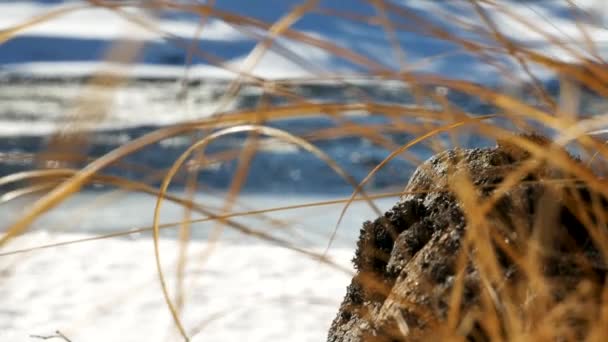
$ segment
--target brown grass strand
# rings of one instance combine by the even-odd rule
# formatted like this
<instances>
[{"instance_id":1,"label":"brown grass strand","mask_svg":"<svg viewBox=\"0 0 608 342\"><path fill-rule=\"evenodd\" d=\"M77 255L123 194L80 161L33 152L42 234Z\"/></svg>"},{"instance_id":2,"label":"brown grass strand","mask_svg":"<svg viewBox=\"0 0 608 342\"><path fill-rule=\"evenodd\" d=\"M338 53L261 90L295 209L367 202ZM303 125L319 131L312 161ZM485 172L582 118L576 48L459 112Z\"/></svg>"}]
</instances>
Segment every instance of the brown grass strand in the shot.
<instances>
[{"instance_id":1,"label":"brown grass strand","mask_svg":"<svg viewBox=\"0 0 608 342\"><path fill-rule=\"evenodd\" d=\"M242 132L257 131L263 134L273 136L295 144L310 152L324 161L338 174L356 187L356 182L345 172L328 156L313 145L284 131L269 127L249 125L230 127L216 132L208 136L189 147L174 163L165 177L162 183L154 212L153 221L153 237L154 243L156 264L160 282L166 304L170 311L173 318L174 322L180 333L185 340L189 339L179 317L174 304L170 297L166 283L160 259L159 240L159 229L158 227L161 204L165 193L173 177L181 167L194 150L205 147L209 142L222 136ZM380 216L380 212L371 200L367 202ZM326 259L324 254L320 260Z\"/></svg>"},{"instance_id":2,"label":"brown grass strand","mask_svg":"<svg viewBox=\"0 0 608 342\"><path fill-rule=\"evenodd\" d=\"M372 169L366 176L355 188L355 189L351 195L351 200L360 192L368 181L382 168L391 160L398 156L398 155L424 140L443 132L449 131L458 127L468 124L472 124L492 117L494 116L480 116L482 117L471 118L465 121L461 121L441 126L417 137L408 143L402 146L398 149L392 152L381 162ZM325 251L326 254L331 247L332 242L336 235L339 228L340 224L350 205L351 201L348 201L342 210L333 231Z\"/></svg>"},{"instance_id":3,"label":"brown grass strand","mask_svg":"<svg viewBox=\"0 0 608 342\"><path fill-rule=\"evenodd\" d=\"M316 116L321 112L329 108L336 112L360 109L382 112L382 108L389 112L398 112L409 109L403 106L383 105L373 104L300 104L274 108L270 108L261 115L255 111L242 111L229 117L205 119L163 128L144 135L98 158L84 167L77 173L40 199L33 203L26 215L21 217L7 229L5 233L0 239L0 247L7 243L11 238L24 232L31 223L41 214L54 207L72 194L78 191L86 182L90 178L99 171L126 156L146 146L172 136L203 128L236 124L252 119L263 120L291 117L296 115L301 116L311 115Z\"/></svg>"}]
</instances>

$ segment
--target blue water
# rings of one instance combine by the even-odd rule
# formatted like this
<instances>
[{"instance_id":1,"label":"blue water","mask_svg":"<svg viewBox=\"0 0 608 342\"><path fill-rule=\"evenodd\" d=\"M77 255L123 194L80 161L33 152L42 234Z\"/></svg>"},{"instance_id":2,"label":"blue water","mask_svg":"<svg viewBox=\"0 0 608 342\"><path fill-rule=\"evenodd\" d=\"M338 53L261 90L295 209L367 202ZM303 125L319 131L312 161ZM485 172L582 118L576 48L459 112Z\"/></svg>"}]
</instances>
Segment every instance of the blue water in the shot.
<instances>
[{"instance_id":1,"label":"blue water","mask_svg":"<svg viewBox=\"0 0 608 342\"><path fill-rule=\"evenodd\" d=\"M249 164L247 178L242 191L250 193L349 194L353 187L315 156L306 151L282 148L275 143L273 149L263 149L257 152ZM185 151L194 139L200 139L203 135L199 133L171 143L154 144L124 158L121 163L107 168L104 173L157 185L166 171L181 153ZM358 183L391 152L363 137L356 135L313 141L314 145L327 154ZM26 131L25 135L10 137L0 137L0 156L22 155L22 158L0 158L0 176L15 172L47 167L36 155L41 152L48 151L50 140L48 136L28 136ZM412 95L404 89L394 92L386 92L368 85L354 86L318 85L310 84L299 87L298 91L309 99L347 103L358 99L349 95L355 86L376 101L402 104L413 103ZM398 158L387 164L369 183L367 189L373 191L402 188L419 162L431 156L434 152L425 144L417 144L408 151L415 161ZM142 126L93 132L88 133L86 145L72 146L69 142L62 152L74 151L91 158L99 157L115 149L124 143L124 135L132 140L159 128L159 126ZM202 189L227 190L234 178L239 163L233 158L199 171L198 178ZM266 124L294 134L302 136L341 125L337 120L329 117L315 117L274 121ZM246 132L217 139L207 147L206 154L229 153L238 154L247 139ZM451 91L447 99L471 114L484 114L495 112L494 108L470 96ZM459 131L457 145L467 147L492 146L493 141L467 131ZM377 113L372 113L377 115L347 117L347 121L360 125L390 124L390 120ZM400 146L417 137L409 133L387 133L382 135L395 146ZM258 95L238 99L239 109L252 108L260 101ZM602 99L587 93L583 98L583 109L588 112ZM68 161L53 166L80 168L87 164L83 161ZM171 185L177 188L184 186L186 173L182 171ZM443 134L435 138L445 143L446 148L453 145L449 135ZM554 82L546 87L555 96L559 89ZM279 97L270 98L271 103L279 105L285 101ZM19 120L28 120L15 112L13 116Z\"/></svg>"}]
</instances>

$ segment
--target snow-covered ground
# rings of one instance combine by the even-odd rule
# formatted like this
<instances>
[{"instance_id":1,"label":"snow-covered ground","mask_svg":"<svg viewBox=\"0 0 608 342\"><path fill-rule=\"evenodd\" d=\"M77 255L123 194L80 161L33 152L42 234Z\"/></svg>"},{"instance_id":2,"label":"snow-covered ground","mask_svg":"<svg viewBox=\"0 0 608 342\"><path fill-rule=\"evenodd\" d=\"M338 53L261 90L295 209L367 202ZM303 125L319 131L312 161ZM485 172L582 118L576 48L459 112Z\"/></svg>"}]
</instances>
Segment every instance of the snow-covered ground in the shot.
<instances>
[{"instance_id":1,"label":"snow-covered ground","mask_svg":"<svg viewBox=\"0 0 608 342\"><path fill-rule=\"evenodd\" d=\"M237 233L227 228L207 260L203 256L210 244L207 238L213 223L193 224L193 239L187 247L187 263L184 281L183 323L195 341L323 341L351 278L349 273L355 240L362 221L376 216L366 204L356 202L347 214L328 257L343 269L337 269L302 254ZM163 300L155 265L153 243L149 233L140 233L126 237L83 242L19 254L0 256L0 341L30 341L30 335L52 335L57 329L75 342L127 341L177 341L170 314ZM154 199L147 196L86 193L77 196L38 221L31 232L10 243L1 253L48 244L75 240L150 225ZM323 252L342 206L337 204L267 214L272 220L256 217L235 219L247 226L281 238L300 248L319 253ZM241 197L235 211L266 208L333 199L317 197L303 197L283 198L279 196L247 195ZM171 293L175 295L176 258L180 249L175 230L167 229L161 240L161 257ZM181 208L168 204L162 210L161 222L178 222L184 213ZM0 216L5 221L11 221L27 201L18 201L8 206L0 207ZM213 207L221 203L214 195L197 196L197 202ZM387 210L396 199L376 201L381 210Z\"/></svg>"},{"instance_id":2,"label":"snow-covered ground","mask_svg":"<svg viewBox=\"0 0 608 342\"><path fill-rule=\"evenodd\" d=\"M0 294L2 301L0 312L0 342L35 341L29 335L52 335L57 329L75 342L119 341L123 342L158 341L178 341L170 314L163 299L155 267L152 240L148 239L132 240L111 239L43 250L0 259ZM351 275L283 248L261 244L248 245L224 243L216 244L209 260L202 260L201 256L210 244L201 240L188 244L189 257L184 279L185 289L183 322L193 341L323 341L343 296ZM170 290L175 294L175 255L179 247L173 240L162 240L161 247ZM32 245L83 237L79 235L34 233L22 236L13 246ZM330 257L340 265L349 269L352 251L349 247L331 250Z\"/></svg>"}]
</instances>

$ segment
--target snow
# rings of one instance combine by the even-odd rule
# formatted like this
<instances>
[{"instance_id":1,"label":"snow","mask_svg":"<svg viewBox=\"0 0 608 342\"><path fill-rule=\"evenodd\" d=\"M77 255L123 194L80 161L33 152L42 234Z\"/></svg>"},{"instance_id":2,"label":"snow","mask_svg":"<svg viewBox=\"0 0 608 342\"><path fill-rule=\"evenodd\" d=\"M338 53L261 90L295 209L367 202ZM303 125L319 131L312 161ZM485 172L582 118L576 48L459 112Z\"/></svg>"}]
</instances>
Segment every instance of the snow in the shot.
<instances>
[{"instance_id":1,"label":"snow","mask_svg":"<svg viewBox=\"0 0 608 342\"><path fill-rule=\"evenodd\" d=\"M0 315L0 341L25 340L30 334L43 335L59 330L75 341L164 341L172 330L170 317L161 294L153 257L153 246L149 234L140 233L128 238L116 238L78 243L21 254L0 257L0 294L4 300ZM194 240L188 245L188 265L186 273L186 302L183 318L189 332L205 326L192 340L219 341L247 340L252 341L323 341L350 279L350 275L298 253L227 230L205 263L200 256L209 245L207 238L211 225L194 225ZM10 243L1 253L56 242L67 241L149 225L154 199L148 196L92 193L85 193L76 196L42 218L32 227L33 231ZM284 232L267 228L263 230L283 238L301 248L322 253L341 206L335 205L280 212L272 216L276 222L287 222L289 230ZM354 243L361 222L375 216L364 203L355 203L346 219L329 256L342 267L350 270ZM287 199L279 197L246 195L238 201L259 208L327 200L327 198L304 197ZM161 256L173 292L175 261L179 247L170 230L161 241ZM16 217L27 201L17 201L13 204L0 207L0 216L9 221ZM176 206L165 204L161 216L164 222L180 221L182 209ZM218 195L200 195L196 200L214 208L222 202ZM268 227L268 221L251 218L242 222L252 227ZM395 199L378 201L381 208L386 209Z\"/></svg>"},{"instance_id":2,"label":"snow","mask_svg":"<svg viewBox=\"0 0 608 342\"><path fill-rule=\"evenodd\" d=\"M52 335L57 329L74 341L117 341L126 342L179 340L162 296L154 262L152 239L109 239L72 245L1 258L0 293L4 301L0 312L0 341L27 341L30 335ZM189 259L184 280L186 288L182 320L193 341L323 341L342 298L351 275L283 248L261 244L248 245L224 243L216 244L209 260L203 260L201 256L210 245L205 241L196 241L188 245ZM171 291L175 294L175 256L180 247L176 241L161 240L162 260ZM86 236L81 235L33 233L19 238L13 247L69 240ZM352 251L345 248L331 250L331 258L348 269Z\"/></svg>"},{"instance_id":3,"label":"snow","mask_svg":"<svg viewBox=\"0 0 608 342\"><path fill-rule=\"evenodd\" d=\"M117 39L124 39L154 41L162 41L162 37L149 31L108 9L92 7L84 8L77 7L69 3L57 6L48 6L24 1L1 4L1 18L0 25L4 27L16 26L33 18L47 13L50 9L58 11L64 9L70 11L58 19L49 21L25 29L19 34L24 35L47 37L65 37L106 39L110 40ZM185 38L195 38L198 28L198 23L169 19L157 20L144 10L133 8L125 8L124 12L132 16L145 19L149 24L166 33ZM206 40L243 40L248 39L245 35L222 21L213 19L206 22L204 29L204 36Z\"/></svg>"},{"instance_id":4,"label":"snow","mask_svg":"<svg viewBox=\"0 0 608 342\"><path fill-rule=\"evenodd\" d=\"M184 12L166 11L156 15L138 8L124 8L126 12L147 23L153 30L143 28L110 10L86 7L27 28L0 47L0 63L8 73L28 71L38 74L66 72L86 74L92 70L91 65L81 62L101 63L112 43L119 39L137 40L146 42L142 55L131 73L148 72L154 67L159 74L167 73L166 65L182 69L185 61L185 47L195 40L200 49L215 56L228 67L212 66L209 60L200 56L193 60L193 64L207 66L198 70L197 76L234 78L258 40L253 37L266 34L261 29L247 26L239 27L215 18L208 18L200 33L198 17ZM452 78L463 78L480 82L496 83L501 77L500 73L477 56L467 53L454 44L415 32L399 30L397 39L405 57L405 61L400 61L382 26L322 14L321 10L330 9L349 15L377 15L379 10L368 4L354 0L337 2L321 1L319 8L294 22L293 29L315 38L332 43L358 53L390 70L397 70L403 66L419 72L431 72ZM589 56L591 52L584 44L586 33L595 44L600 56L608 57L608 30L604 23L608 17L606 6L602 1L590 0L575 2L584 13L575 17L566 1L544 0L535 2L501 1L496 5L483 6L502 34L537 51L568 62L576 62L580 55ZM367 66L359 65L319 48L294 40L279 38L251 71L254 75L270 79L311 77L332 74L346 74L366 71ZM488 44L488 38L480 34L481 28L486 28L473 8L465 1L442 2L426 1L396 1L405 8L454 34ZM8 29L28 19L56 9L82 5L79 1L52 3L24 1L0 3L0 29ZM249 0L220 1L215 5L218 10L251 17L270 23L275 22L300 2L294 1L270 1L268 6L254 6ZM513 61L503 59L521 77L526 74ZM535 67L541 78L551 76L540 68ZM561 42L556 44L547 40L547 33ZM404 23L403 19L389 13L388 17ZM54 70L47 62L57 63L59 70ZM451 22L454 15L463 23ZM480 28L466 29L465 25L474 25ZM293 56L297 56L304 64L295 61ZM175 40L167 37L177 38L179 47L175 46ZM147 65L143 70L139 64Z\"/></svg>"},{"instance_id":5,"label":"snow","mask_svg":"<svg viewBox=\"0 0 608 342\"><path fill-rule=\"evenodd\" d=\"M277 38L260 57L255 54L256 44L268 34L259 28L231 23L210 16L201 29L198 15L176 11L153 12L128 6L123 10L145 23L153 30L141 27L119 14L107 9L88 6L81 1L21 1L17 2L0 2L0 30L9 29L27 20L55 10L81 6L77 10L28 27L0 45L0 96L4 99L0 106L0 135L47 134L60 128L66 115L87 117L87 109L77 108L82 98L109 98L103 119L92 122L80 122L81 128L124 128L142 125L169 124L204 118L217 113L235 110L239 94L228 101L222 96L211 99L220 87L227 90L227 84L236 79L250 83L253 77L268 80L286 80L316 83L344 79L348 82L370 75L369 65L355 63L329 50L286 37ZM339 1L321 1L319 7L295 21L292 29L307 36L354 52L387 70L406 70L418 73L433 73L448 78L468 80L501 89L516 89L531 78L519 63L501 52L488 54L501 69L457 45L416 31L420 27L389 11L387 16L400 26L396 38L402 51L401 59L381 25L349 19L348 16L361 15L371 19L381 14L377 8L358 0ZM574 63L582 58L608 58L608 28L603 24L608 18L607 6L600 0L576 1L582 12L575 17L567 2L559 0L545 0L537 2L501 1L495 5L483 4L484 8L501 33L529 49L560 60ZM479 15L467 1L396 1L405 9L454 35L483 44L498 47ZM269 6L255 6L248 0L219 1L215 6L219 11L253 18L272 24L300 2L269 0ZM83 79L96 74L115 74L137 80L174 80L176 84L141 88L128 83L114 89L90 91ZM78 83L65 85L29 85L11 84L11 76L24 78L80 78ZM132 60L114 56L111 51L130 44L141 44L138 57ZM531 63L526 67L541 81L555 80L557 75L544 67ZM212 83L189 91L187 102L181 98L184 88L180 80L186 78ZM34 124L29 120L8 120L17 116L37 119ZM330 9L347 17L323 14ZM188 49L199 52L189 60ZM594 45L593 50L587 46L588 36Z\"/></svg>"},{"instance_id":6,"label":"snow","mask_svg":"<svg viewBox=\"0 0 608 342\"><path fill-rule=\"evenodd\" d=\"M122 63L102 62L30 62L16 64L11 66L11 71L18 74L42 75L46 76L63 77L74 77L99 73L107 74L126 75L131 75L141 78L178 78L184 75L184 70L182 66L166 65L155 65L137 64L131 65ZM188 72L191 77L196 78L203 77L224 79L229 78L232 73L222 68L206 65L197 65L190 68Z\"/></svg>"},{"instance_id":7,"label":"snow","mask_svg":"<svg viewBox=\"0 0 608 342\"><path fill-rule=\"evenodd\" d=\"M11 251L53 243L69 241L150 225L155 199L149 196L133 194L85 192L74 197L37 221L29 232L0 249L0 295L3 299L0 315L0 341L27 341L30 335L52 335L57 329L74 341L100 342L105 341L178 341L168 310L164 303L154 262L153 243L149 233L139 233L126 237L83 242L13 255L1 255ZM227 229L213 249L208 260L202 257L210 246L208 235L213 223L193 224L193 240L188 244L185 283L185 304L182 317L187 331L198 341L323 341L351 279L350 262L361 222L376 216L366 204L356 201L348 213L328 257L343 269L337 269L299 253ZM269 221L258 216L236 220L248 226L284 239L293 245L317 253L323 252L342 205L337 204L267 214L274 220ZM242 195L237 203L236 212L333 199L321 197L290 197L259 195ZM171 294L175 295L175 263L180 247L173 228L162 232L161 258ZM9 222L17 217L29 200L16 200L0 207L0 217ZM161 213L161 222L175 222L183 218L183 208L166 203ZM221 205L223 196L217 194L201 195L196 200L212 208ZM395 202L395 198L376 201L379 207L384 211Z\"/></svg>"}]
</instances>

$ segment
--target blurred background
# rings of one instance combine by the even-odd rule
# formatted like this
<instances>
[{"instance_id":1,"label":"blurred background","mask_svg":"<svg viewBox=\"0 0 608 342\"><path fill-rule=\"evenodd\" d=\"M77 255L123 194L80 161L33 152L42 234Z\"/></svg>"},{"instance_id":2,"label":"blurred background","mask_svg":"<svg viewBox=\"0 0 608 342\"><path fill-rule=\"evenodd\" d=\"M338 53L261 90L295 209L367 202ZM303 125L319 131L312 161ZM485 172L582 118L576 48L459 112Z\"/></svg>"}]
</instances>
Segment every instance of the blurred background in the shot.
<instances>
[{"instance_id":1,"label":"blurred background","mask_svg":"<svg viewBox=\"0 0 608 342\"><path fill-rule=\"evenodd\" d=\"M429 74L456 80L466 80L514 94L531 102L541 102L529 88L531 81L539 82L557 99L560 75L534 63L522 64L504 51L469 2L395 1L391 2L343 1L298 2L269 0L257 6L248 1L158 1L154 2L6 1L0 4L0 25L6 30L0 50L0 154L1 175L30 168L45 162L33 154L49 145L49 135L70 130L85 130L91 134L82 152L94 158L160 126L215 116L222 113L290 103L297 98L316 103L357 103L366 101L412 105L439 106L430 96L414 96L410 85L400 80L388 81L378 77L383 73L408 72L412 75ZM509 1L487 5L487 14L505 37L530 50L569 63L605 55L607 34L602 1L578 1L575 6L566 1L519 2ZM327 117L277 120L268 124L305 137L322 130L329 139L317 137L318 145L359 181L388 154L386 146L399 146L419 134L414 128L384 133L384 147L362 136L331 136L331 129L350 122L354 125L381 125L391 121L376 113L354 110L346 120ZM313 156L284 144L268 144L252 159L245 190L254 192L347 193L351 188ZM125 158L126 163L144 164L159 171L174 162L172 156L191 144L191 137L177 136ZM379 189L404 185L415 164L397 160L377 175L370 186ZM226 190L237 166L234 160L215 164L200 171L200 182L211 187ZM474 115L494 113L496 109L474 96L441 87L427 91L446 92L447 98L461 109ZM300 6L309 6L291 24L290 33L275 39L267 31L272 24ZM605 107L590 94L584 92L581 113L593 114ZM242 143L244 136L222 139L208 148L212 151L225 151ZM471 40L487 48L483 54L465 49L456 39ZM425 159L433 152L421 144L411 150L418 160ZM133 169L109 170L130 177L143 177ZM463 134L461 144L482 145L475 137ZM438 37L432 30L443 30L454 38ZM100 80L111 75L122 77L118 80ZM70 151L55 154L68 160ZM206 8L213 8L214 15L205 15Z\"/></svg>"}]
</instances>

